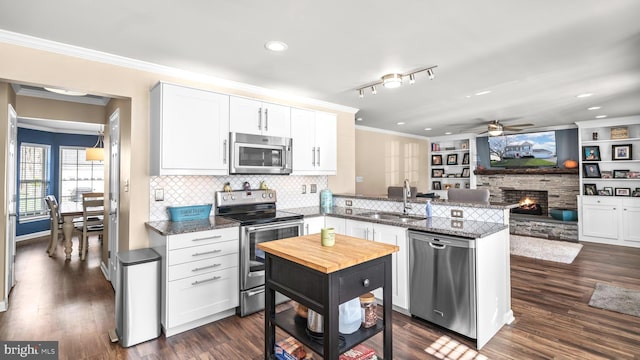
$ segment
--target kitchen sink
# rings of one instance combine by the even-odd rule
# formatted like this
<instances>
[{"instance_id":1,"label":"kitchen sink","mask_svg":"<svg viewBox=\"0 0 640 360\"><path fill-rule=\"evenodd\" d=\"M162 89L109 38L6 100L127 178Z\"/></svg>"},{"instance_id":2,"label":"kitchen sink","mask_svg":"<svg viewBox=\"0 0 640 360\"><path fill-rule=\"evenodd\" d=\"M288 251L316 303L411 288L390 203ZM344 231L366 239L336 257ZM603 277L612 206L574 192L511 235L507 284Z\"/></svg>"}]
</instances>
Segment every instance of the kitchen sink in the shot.
<instances>
[{"instance_id":1,"label":"kitchen sink","mask_svg":"<svg viewBox=\"0 0 640 360\"><path fill-rule=\"evenodd\" d=\"M400 213L378 212L369 212L360 214L358 215L360 216L366 217L374 219L387 220L406 222L422 220L426 219L426 217L414 215L409 215Z\"/></svg>"}]
</instances>

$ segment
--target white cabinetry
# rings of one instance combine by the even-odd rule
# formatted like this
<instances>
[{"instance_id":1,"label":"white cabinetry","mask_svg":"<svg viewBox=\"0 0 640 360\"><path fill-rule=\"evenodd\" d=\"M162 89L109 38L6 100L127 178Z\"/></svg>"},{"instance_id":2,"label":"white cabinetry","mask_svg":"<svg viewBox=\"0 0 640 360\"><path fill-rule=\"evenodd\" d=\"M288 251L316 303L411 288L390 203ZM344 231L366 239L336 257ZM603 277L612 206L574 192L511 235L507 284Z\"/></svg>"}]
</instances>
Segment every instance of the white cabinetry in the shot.
<instances>
[{"instance_id":1,"label":"white cabinetry","mask_svg":"<svg viewBox=\"0 0 640 360\"><path fill-rule=\"evenodd\" d=\"M291 137L291 125L290 121L291 117L290 107L247 98L231 96L230 101L230 131L232 132L283 137Z\"/></svg>"},{"instance_id":2,"label":"white cabinetry","mask_svg":"<svg viewBox=\"0 0 640 360\"><path fill-rule=\"evenodd\" d=\"M319 233L320 233L322 228L325 226L325 217L323 216L319 216L315 217L305 217L304 220L304 231L303 229L304 235Z\"/></svg>"},{"instance_id":3,"label":"white cabinetry","mask_svg":"<svg viewBox=\"0 0 640 360\"><path fill-rule=\"evenodd\" d=\"M228 175L228 168L229 96L212 92L160 82L151 90L150 119L150 175Z\"/></svg>"},{"instance_id":4,"label":"white cabinetry","mask_svg":"<svg viewBox=\"0 0 640 360\"><path fill-rule=\"evenodd\" d=\"M337 168L337 135L336 131L337 121L336 115L324 112L293 108L291 110L291 132L293 140L293 175L335 175Z\"/></svg>"},{"instance_id":5,"label":"white cabinetry","mask_svg":"<svg viewBox=\"0 0 640 360\"><path fill-rule=\"evenodd\" d=\"M346 235L357 237L398 246L400 250L392 255L393 272L392 301L394 306L406 310L409 308L408 285L408 262L407 229L400 227L346 219ZM379 299L383 298L381 290L375 290L374 295Z\"/></svg>"},{"instance_id":6,"label":"white cabinetry","mask_svg":"<svg viewBox=\"0 0 640 360\"><path fill-rule=\"evenodd\" d=\"M640 174L640 116L578 122L581 157L580 164L579 229L579 240L629 246L640 247Z\"/></svg>"},{"instance_id":7,"label":"white cabinetry","mask_svg":"<svg viewBox=\"0 0 640 360\"><path fill-rule=\"evenodd\" d=\"M223 229L164 236L154 231L149 231L150 246L162 256L162 292L161 321L166 337L171 336L220 319L235 314L235 309L239 304L239 228L233 227Z\"/></svg>"},{"instance_id":8,"label":"white cabinetry","mask_svg":"<svg viewBox=\"0 0 640 360\"><path fill-rule=\"evenodd\" d=\"M431 183L430 190L445 200L447 196L447 190L450 188L476 189L476 180L473 172L476 167L476 140L474 134L459 134L455 135L430 138L431 144L431 156L430 160L431 176Z\"/></svg>"},{"instance_id":9,"label":"white cabinetry","mask_svg":"<svg viewBox=\"0 0 640 360\"><path fill-rule=\"evenodd\" d=\"M325 216L325 226L329 228L334 228L335 233L337 234L341 234L346 235L346 220L343 218L339 218L331 216Z\"/></svg>"}]
</instances>

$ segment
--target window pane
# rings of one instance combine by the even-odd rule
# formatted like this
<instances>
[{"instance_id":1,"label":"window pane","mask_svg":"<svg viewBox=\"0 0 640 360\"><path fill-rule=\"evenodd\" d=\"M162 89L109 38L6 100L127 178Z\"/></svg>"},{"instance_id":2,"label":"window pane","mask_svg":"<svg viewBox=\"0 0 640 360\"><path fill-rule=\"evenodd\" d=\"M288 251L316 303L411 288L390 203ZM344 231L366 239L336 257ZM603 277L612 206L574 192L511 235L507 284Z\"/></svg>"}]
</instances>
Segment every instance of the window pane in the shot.
<instances>
[{"instance_id":1,"label":"window pane","mask_svg":"<svg viewBox=\"0 0 640 360\"><path fill-rule=\"evenodd\" d=\"M65 147L60 147L61 152L60 157L61 161L60 168L60 203L67 202L82 202L82 193L91 192L104 192L104 182L103 178L104 166L103 162L93 161L86 161L85 148Z\"/></svg>"},{"instance_id":2,"label":"window pane","mask_svg":"<svg viewBox=\"0 0 640 360\"><path fill-rule=\"evenodd\" d=\"M47 214L48 210L44 201L44 197L47 193L48 183L47 165L50 147L48 145L36 144L22 143L20 148L21 154L20 160L19 211L20 219L22 220Z\"/></svg>"}]
</instances>

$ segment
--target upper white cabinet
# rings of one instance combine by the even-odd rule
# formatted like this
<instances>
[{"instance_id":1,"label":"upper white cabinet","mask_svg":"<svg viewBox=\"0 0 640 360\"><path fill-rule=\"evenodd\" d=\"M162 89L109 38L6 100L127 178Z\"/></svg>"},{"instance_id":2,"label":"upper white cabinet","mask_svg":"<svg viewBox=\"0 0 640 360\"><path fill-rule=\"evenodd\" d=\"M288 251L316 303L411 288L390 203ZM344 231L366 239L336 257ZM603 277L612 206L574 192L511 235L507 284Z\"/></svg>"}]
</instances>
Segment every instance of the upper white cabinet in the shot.
<instances>
[{"instance_id":1,"label":"upper white cabinet","mask_svg":"<svg viewBox=\"0 0 640 360\"><path fill-rule=\"evenodd\" d=\"M163 175L228 175L229 96L208 91L159 82L151 91L150 118L150 174L158 176Z\"/></svg>"},{"instance_id":2,"label":"upper white cabinet","mask_svg":"<svg viewBox=\"0 0 640 360\"><path fill-rule=\"evenodd\" d=\"M337 168L337 118L335 114L302 109L291 108L291 132L293 140L293 175L335 175Z\"/></svg>"},{"instance_id":3,"label":"upper white cabinet","mask_svg":"<svg viewBox=\"0 0 640 360\"><path fill-rule=\"evenodd\" d=\"M230 131L232 132L283 137L291 137L291 108L287 106L264 102L252 99L231 96L230 101Z\"/></svg>"}]
</instances>

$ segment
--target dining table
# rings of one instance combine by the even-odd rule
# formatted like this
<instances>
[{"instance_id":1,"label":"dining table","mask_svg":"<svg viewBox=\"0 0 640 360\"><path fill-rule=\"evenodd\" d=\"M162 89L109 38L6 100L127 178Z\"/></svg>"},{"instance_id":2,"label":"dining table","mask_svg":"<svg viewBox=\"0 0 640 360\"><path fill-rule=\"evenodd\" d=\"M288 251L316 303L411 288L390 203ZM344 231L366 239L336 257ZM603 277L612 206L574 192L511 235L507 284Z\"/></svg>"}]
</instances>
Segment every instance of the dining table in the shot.
<instances>
[{"instance_id":1,"label":"dining table","mask_svg":"<svg viewBox=\"0 0 640 360\"><path fill-rule=\"evenodd\" d=\"M66 260L70 260L72 252L72 239L74 227L74 219L78 218L83 216L83 202L78 202L68 201L60 204L60 215L63 219L62 230L63 230L65 254Z\"/></svg>"}]
</instances>

